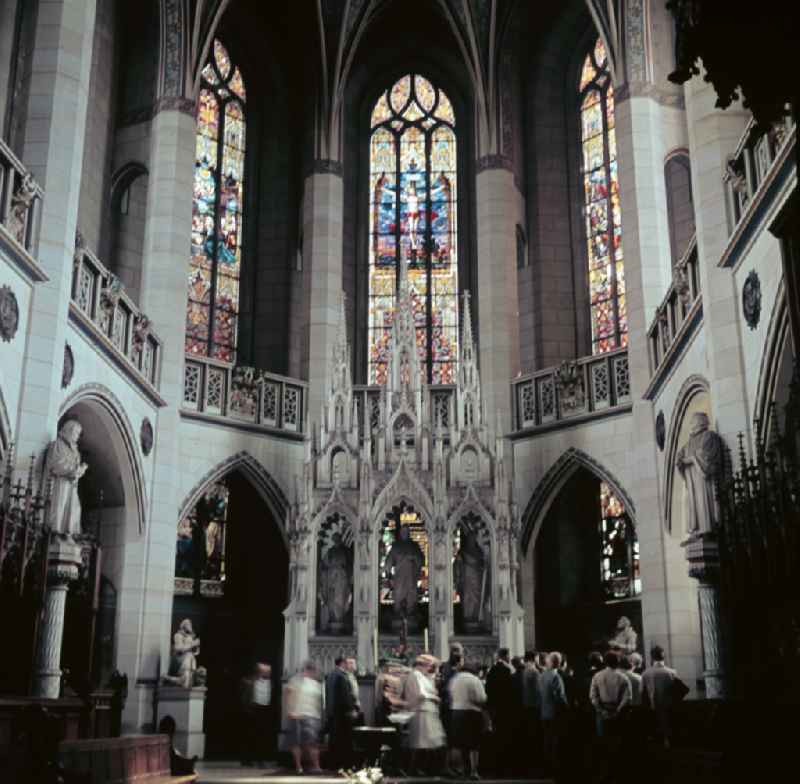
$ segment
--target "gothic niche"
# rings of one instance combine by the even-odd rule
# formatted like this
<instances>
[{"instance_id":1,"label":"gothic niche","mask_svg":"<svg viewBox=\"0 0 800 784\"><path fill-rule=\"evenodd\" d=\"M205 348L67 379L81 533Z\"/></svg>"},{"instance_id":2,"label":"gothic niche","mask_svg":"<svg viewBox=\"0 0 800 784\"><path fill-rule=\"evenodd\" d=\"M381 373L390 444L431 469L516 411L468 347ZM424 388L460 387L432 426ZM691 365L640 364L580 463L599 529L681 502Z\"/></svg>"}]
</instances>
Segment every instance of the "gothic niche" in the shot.
<instances>
[{"instance_id":1,"label":"gothic niche","mask_svg":"<svg viewBox=\"0 0 800 784\"><path fill-rule=\"evenodd\" d=\"M318 536L317 549L317 633L325 635L349 635L353 633L353 534L351 525L337 513L330 516L321 524Z\"/></svg>"},{"instance_id":2,"label":"gothic niche","mask_svg":"<svg viewBox=\"0 0 800 784\"><path fill-rule=\"evenodd\" d=\"M405 633L415 633L427 626L429 598L429 556L428 537L424 522L416 511L409 505L403 502L393 508L384 521L381 532L379 577L380 581L379 598L380 627L384 631L400 634L405 626Z\"/></svg>"},{"instance_id":3,"label":"gothic niche","mask_svg":"<svg viewBox=\"0 0 800 784\"><path fill-rule=\"evenodd\" d=\"M455 528L453 542L453 592L454 622L456 634L471 635L492 633L492 599L491 544L489 532L484 521L475 514L470 513L462 518Z\"/></svg>"}]
</instances>

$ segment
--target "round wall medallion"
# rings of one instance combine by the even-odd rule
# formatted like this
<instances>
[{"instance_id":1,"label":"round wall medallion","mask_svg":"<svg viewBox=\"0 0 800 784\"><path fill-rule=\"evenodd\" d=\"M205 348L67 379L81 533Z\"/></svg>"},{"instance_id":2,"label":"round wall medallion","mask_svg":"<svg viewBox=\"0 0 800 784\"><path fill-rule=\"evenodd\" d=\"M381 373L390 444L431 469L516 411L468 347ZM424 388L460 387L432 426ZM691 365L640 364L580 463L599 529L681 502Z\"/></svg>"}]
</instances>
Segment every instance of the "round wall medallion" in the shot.
<instances>
[{"instance_id":1,"label":"round wall medallion","mask_svg":"<svg viewBox=\"0 0 800 784\"><path fill-rule=\"evenodd\" d=\"M655 425L655 432L656 440L659 450L663 451L665 442L665 419L663 410L657 414Z\"/></svg>"},{"instance_id":2,"label":"round wall medallion","mask_svg":"<svg viewBox=\"0 0 800 784\"><path fill-rule=\"evenodd\" d=\"M16 296L9 286L3 285L0 289L0 338L6 342L10 342L14 337L17 331L19 323L19 308Z\"/></svg>"},{"instance_id":3,"label":"round wall medallion","mask_svg":"<svg viewBox=\"0 0 800 784\"><path fill-rule=\"evenodd\" d=\"M68 343L65 343L63 360L62 373L61 388L64 389L71 383L74 375L74 356L71 348Z\"/></svg>"},{"instance_id":4,"label":"round wall medallion","mask_svg":"<svg viewBox=\"0 0 800 784\"><path fill-rule=\"evenodd\" d=\"M750 329L755 329L759 323L761 308L761 290L759 277L755 270L751 270L746 279L742 289L742 302L743 312L746 322Z\"/></svg>"},{"instance_id":5,"label":"round wall medallion","mask_svg":"<svg viewBox=\"0 0 800 784\"><path fill-rule=\"evenodd\" d=\"M144 418L141 425L140 432L140 438L141 446L144 456L149 456L153 446L154 440L154 433L152 425L148 418Z\"/></svg>"}]
</instances>

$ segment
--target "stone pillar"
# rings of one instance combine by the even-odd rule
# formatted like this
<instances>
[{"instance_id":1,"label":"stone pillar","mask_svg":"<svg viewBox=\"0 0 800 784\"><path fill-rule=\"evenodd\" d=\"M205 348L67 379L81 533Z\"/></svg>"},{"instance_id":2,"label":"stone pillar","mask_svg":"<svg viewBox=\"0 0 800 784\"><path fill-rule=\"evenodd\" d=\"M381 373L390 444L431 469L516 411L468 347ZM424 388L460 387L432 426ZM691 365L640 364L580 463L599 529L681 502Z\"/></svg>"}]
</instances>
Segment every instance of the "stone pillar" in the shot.
<instances>
[{"instance_id":1,"label":"stone pillar","mask_svg":"<svg viewBox=\"0 0 800 784\"><path fill-rule=\"evenodd\" d=\"M710 699L721 699L727 695L724 656L724 642L720 617L719 588L719 548L716 536L713 532L690 537L683 545L689 566L688 572L690 576L698 581L698 600L702 635L703 657L703 674L706 690L706 697Z\"/></svg>"},{"instance_id":2,"label":"stone pillar","mask_svg":"<svg viewBox=\"0 0 800 784\"><path fill-rule=\"evenodd\" d=\"M67 591L70 583L78 578L81 561L81 548L70 538L64 538L54 535L49 546L48 555L47 588L44 616L38 634L36 663L33 690L33 696L51 699L58 699L60 695L61 673L60 665Z\"/></svg>"},{"instance_id":3,"label":"stone pillar","mask_svg":"<svg viewBox=\"0 0 800 784\"><path fill-rule=\"evenodd\" d=\"M22 461L38 451L55 435L61 398L61 376L68 315L85 136L96 5L95 0L54 0L41 4L37 18L28 109L22 159L45 192L42 208L38 260L50 279L36 286L32 294L26 355L23 371L17 433L17 453Z\"/></svg>"},{"instance_id":4,"label":"stone pillar","mask_svg":"<svg viewBox=\"0 0 800 784\"><path fill-rule=\"evenodd\" d=\"M205 735L203 731L204 710L207 694L206 686L197 686L189 688L166 686L159 686L158 693L157 724L166 716L171 716L175 721L177 727L174 738L174 746L183 756L204 758L205 746Z\"/></svg>"},{"instance_id":5,"label":"stone pillar","mask_svg":"<svg viewBox=\"0 0 800 784\"><path fill-rule=\"evenodd\" d=\"M703 300L703 317L709 380L712 392L711 403L714 422L717 431L727 443L734 443L738 432L751 433L750 414L754 403L748 400L742 342L739 297L732 271L717 266L728 240L726 193L723 177L728 157L733 153L750 115L736 104L723 111L715 107L717 96L712 84L704 81L701 74L685 84L692 182L696 211L696 224L700 283Z\"/></svg>"},{"instance_id":6,"label":"stone pillar","mask_svg":"<svg viewBox=\"0 0 800 784\"><path fill-rule=\"evenodd\" d=\"M330 359L340 320L342 281L343 225L343 183L339 164L329 161L317 161L313 172L305 181L303 212L303 254L304 286L308 294L308 352L309 412L312 420L318 419L329 385Z\"/></svg>"},{"instance_id":7,"label":"stone pillar","mask_svg":"<svg viewBox=\"0 0 800 784\"><path fill-rule=\"evenodd\" d=\"M176 531L180 499L179 427L183 385L184 343L195 146L194 103L183 99L164 100L152 121L150 162L140 304L163 343L159 391L168 404L159 411L156 427L158 436L153 452L153 480L148 522L142 541L126 545L126 575L118 606L119 617L131 619L121 629L117 668L128 673L135 685L126 704L123 730L138 731L152 721L152 688L169 663Z\"/></svg>"},{"instance_id":8,"label":"stone pillar","mask_svg":"<svg viewBox=\"0 0 800 784\"><path fill-rule=\"evenodd\" d=\"M516 250L516 228L517 200L512 172L501 161L495 161L495 155L479 160L476 181L477 228L478 257L477 262L477 289L474 293L478 308L480 374L486 421L494 438L498 411L500 426L505 434L511 429L510 381L519 372L519 337Z\"/></svg>"}]
</instances>

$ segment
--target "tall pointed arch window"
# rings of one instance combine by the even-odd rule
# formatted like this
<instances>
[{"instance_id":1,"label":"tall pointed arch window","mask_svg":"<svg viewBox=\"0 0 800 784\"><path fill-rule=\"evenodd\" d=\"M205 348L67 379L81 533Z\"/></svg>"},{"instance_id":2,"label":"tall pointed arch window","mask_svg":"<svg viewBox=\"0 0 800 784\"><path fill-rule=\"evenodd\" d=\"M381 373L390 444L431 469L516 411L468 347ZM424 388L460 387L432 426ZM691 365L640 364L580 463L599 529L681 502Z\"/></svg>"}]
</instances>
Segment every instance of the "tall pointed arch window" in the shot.
<instances>
[{"instance_id":1,"label":"tall pointed arch window","mask_svg":"<svg viewBox=\"0 0 800 784\"><path fill-rule=\"evenodd\" d=\"M446 94L423 77L409 73L380 95L371 114L369 202L369 275L368 328L369 384L385 384L401 262L407 265L409 286L414 304L416 335L421 371L429 383L454 383L458 352L457 159L455 120L452 104Z\"/></svg>"},{"instance_id":2,"label":"tall pointed arch window","mask_svg":"<svg viewBox=\"0 0 800 784\"><path fill-rule=\"evenodd\" d=\"M245 141L245 87L239 68L233 64L224 46L215 39L209 63L203 68L197 115L196 152L191 244L191 260L189 277L185 349L187 353L231 362L235 359L242 243L242 218Z\"/></svg>"},{"instance_id":3,"label":"tall pointed arch window","mask_svg":"<svg viewBox=\"0 0 800 784\"><path fill-rule=\"evenodd\" d=\"M608 57L603 41L599 37L593 49L584 60L580 79L582 166L585 226L588 260L591 318L592 353L601 353L627 345L628 332L617 163L615 129L614 96L608 66Z\"/></svg>"}]
</instances>

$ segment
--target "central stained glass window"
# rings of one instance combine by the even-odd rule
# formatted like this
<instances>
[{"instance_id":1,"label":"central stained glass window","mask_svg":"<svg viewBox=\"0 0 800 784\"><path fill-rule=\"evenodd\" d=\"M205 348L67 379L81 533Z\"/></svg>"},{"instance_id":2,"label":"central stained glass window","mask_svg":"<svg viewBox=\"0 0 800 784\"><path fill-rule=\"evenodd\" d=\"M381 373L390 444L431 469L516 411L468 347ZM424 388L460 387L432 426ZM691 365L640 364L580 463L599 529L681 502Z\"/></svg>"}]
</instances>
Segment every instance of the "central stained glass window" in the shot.
<instances>
[{"instance_id":1,"label":"central stained glass window","mask_svg":"<svg viewBox=\"0 0 800 784\"><path fill-rule=\"evenodd\" d=\"M586 56L580 78L582 165L584 208L591 310L592 353L597 354L627 345L628 334L621 226L621 211L618 180L613 89L608 68L608 57L602 40L598 38L593 50Z\"/></svg>"},{"instance_id":2,"label":"central stained glass window","mask_svg":"<svg viewBox=\"0 0 800 784\"><path fill-rule=\"evenodd\" d=\"M243 183L245 147L244 84L239 69L232 62L225 47L215 39L211 59L203 70L197 113L196 154L185 350L190 355L208 356L228 362L235 362L241 260Z\"/></svg>"},{"instance_id":3,"label":"central stained glass window","mask_svg":"<svg viewBox=\"0 0 800 784\"><path fill-rule=\"evenodd\" d=\"M401 261L407 265L409 287L414 307L417 346L422 376L430 384L454 384L458 351L457 158L454 110L448 96L424 77L412 74L403 76L375 102L371 117L369 202L369 299L368 326L369 384L385 384Z\"/></svg>"}]
</instances>

